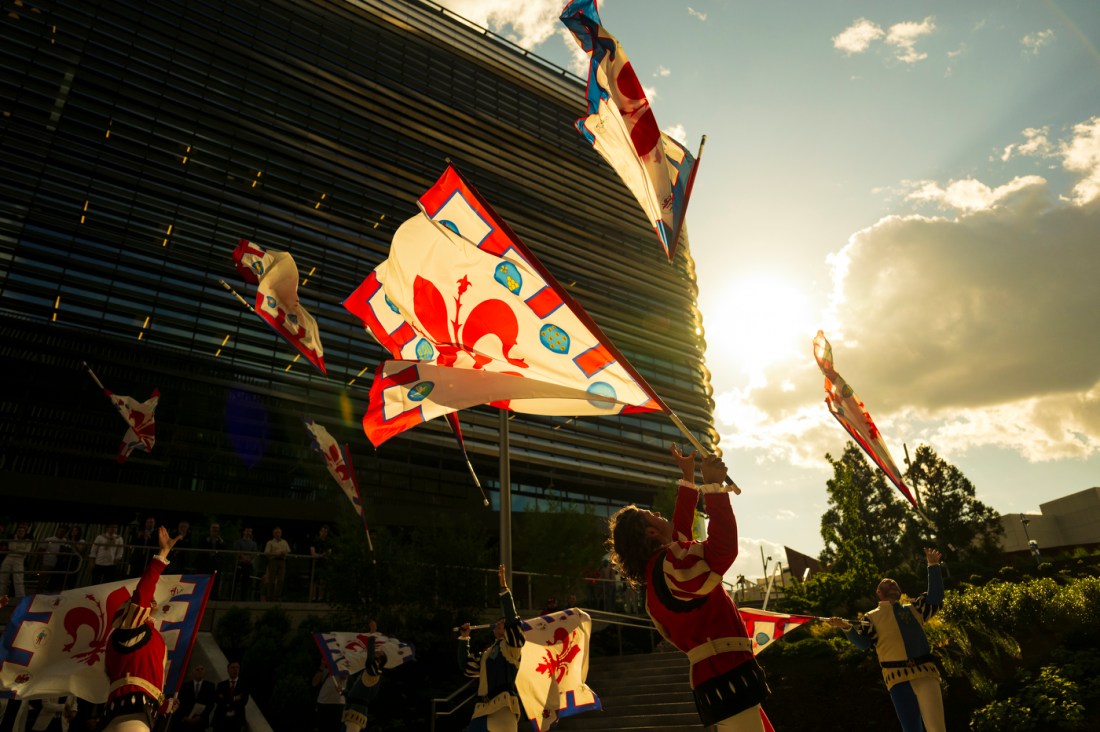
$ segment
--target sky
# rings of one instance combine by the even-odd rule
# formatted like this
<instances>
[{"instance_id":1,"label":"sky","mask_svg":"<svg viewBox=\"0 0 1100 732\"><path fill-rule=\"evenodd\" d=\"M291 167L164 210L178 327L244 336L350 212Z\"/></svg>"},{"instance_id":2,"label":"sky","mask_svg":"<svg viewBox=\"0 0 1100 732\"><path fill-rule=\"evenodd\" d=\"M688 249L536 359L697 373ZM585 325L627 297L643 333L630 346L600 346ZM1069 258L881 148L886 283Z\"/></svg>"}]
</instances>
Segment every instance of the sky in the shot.
<instances>
[{"instance_id":1,"label":"sky","mask_svg":"<svg viewBox=\"0 0 1100 732\"><path fill-rule=\"evenodd\" d=\"M815 555L823 548L819 526L831 470L824 454L841 455L847 436L824 405L823 379L812 356L812 338L821 328L832 343L836 369L861 395L902 470L905 446L929 445L971 479L979 499L1001 513L1038 512L1040 503L1100 485L1100 9L1096 0L829 2L794 0L785 2L606 0L598 5L604 26L621 42L646 90L659 126L694 150L708 136L686 219L697 271L721 449L743 494L733 498L742 550L732 572L760 576L762 552L784 562L783 545ZM563 67L580 71L585 60L559 20L562 0L446 0L440 4Z\"/></svg>"}]
</instances>

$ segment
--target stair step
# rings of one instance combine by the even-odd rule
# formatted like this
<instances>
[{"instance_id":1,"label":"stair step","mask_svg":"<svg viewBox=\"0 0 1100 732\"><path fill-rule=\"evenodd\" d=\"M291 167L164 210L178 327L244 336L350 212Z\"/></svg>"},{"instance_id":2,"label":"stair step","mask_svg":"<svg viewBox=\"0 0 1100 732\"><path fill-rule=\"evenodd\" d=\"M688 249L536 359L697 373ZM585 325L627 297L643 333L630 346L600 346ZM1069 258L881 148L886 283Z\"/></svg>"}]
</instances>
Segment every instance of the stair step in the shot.
<instances>
[{"instance_id":1,"label":"stair step","mask_svg":"<svg viewBox=\"0 0 1100 732\"><path fill-rule=\"evenodd\" d=\"M698 732L701 728L698 714L693 710L689 713L649 714L614 716L598 712L575 716L560 721L558 730L584 730L611 729L615 730L636 729L659 730L666 731L679 726Z\"/></svg>"}]
</instances>

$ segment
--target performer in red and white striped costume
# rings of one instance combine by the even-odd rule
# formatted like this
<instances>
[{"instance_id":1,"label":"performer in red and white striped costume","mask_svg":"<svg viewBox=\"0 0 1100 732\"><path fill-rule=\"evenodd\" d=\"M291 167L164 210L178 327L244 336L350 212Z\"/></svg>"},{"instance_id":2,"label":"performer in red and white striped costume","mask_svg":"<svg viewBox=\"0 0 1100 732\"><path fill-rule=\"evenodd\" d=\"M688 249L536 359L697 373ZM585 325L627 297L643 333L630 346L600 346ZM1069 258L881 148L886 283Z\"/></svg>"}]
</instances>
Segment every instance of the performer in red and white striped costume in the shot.
<instances>
[{"instance_id":1,"label":"performer in red and white striped costume","mask_svg":"<svg viewBox=\"0 0 1100 732\"><path fill-rule=\"evenodd\" d=\"M149 619L155 605L154 594L159 577L168 564L168 553L178 540L170 538L166 528L162 526L159 531L160 552L149 561L129 601L116 612L105 655L105 667L111 683L105 713L106 722L105 732L149 732L158 713L168 711L163 693L167 655L164 639Z\"/></svg>"},{"instance_id":2,"label":"performer in red and white striped costume","mask_svg":"<svg viewBox=\"0 0 1100 732\"><path fill-rule=\"evenodd\" d=\"M646 610L663 636L687 655L691 664L691 683L701 722L723 731L758 731L767 729L759 704L769 693L764 674L752 655L751 643L734 601L723 587L722 578L738 554L736 522L724 482L727 470L721 459L710 455L702 461L703 486L694 486L695 452L685 456L673 445L672 455L683 472L672 522L653 512L628 505L611 517L609 545L614 566L632 585L646 584ZM699 493L703 493L710 521L707 541L693 541L692 529Z\"/></svg>"}]
</instances>

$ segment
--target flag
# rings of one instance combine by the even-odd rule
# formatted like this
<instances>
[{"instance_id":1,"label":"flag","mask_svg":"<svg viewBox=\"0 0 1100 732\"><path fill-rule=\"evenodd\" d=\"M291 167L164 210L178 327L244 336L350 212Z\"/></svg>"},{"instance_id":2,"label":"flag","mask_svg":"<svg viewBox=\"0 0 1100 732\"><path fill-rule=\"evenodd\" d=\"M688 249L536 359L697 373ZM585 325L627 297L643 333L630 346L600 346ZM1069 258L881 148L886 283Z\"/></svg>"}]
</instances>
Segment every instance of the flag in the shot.
<instances>
[{"instance_id":1,"label":"flag","mask_svg":"<svg viewBox=\"0 0 1100 732\"><path fill-rule=\"evenodd\" d=\"M313 448L322 455L328 470L350 502L363 523L364 532L368 530L364 509L356 476L350 460L350 454L346 444L342 450L325 427L311 420L302 420L313 441Z\"/></svg>"},{"instance_id":2,"label":"flag","mask_svg":"<svg viewBox=\"0 0 1100 732\"><path fill-rule=\"evenodd\" d=\"M40 594L23 597L13 611L0 643L0 697L25 698L73 694L94 703L106 703L110 684L104 665L104 658L114 612L130 599L139 579L129 580L73 589L59 594ZM168 652L164 694L174 694L183 676L207 601L212 575L161 575L155 593L157 605L150 618L163 637Z\"/></svg>"},{"instance_id":3,"label":"flag","mask_svg":"<svg viewBox=\"0 0 1100 732\"><path fill-rule=\"evenodd\" d=\"M371 633L337 632L315 632L314 639L331 674L336 678L345 677L362 669L365 664L368 639L374 636L376 655L385 653L384 669L391 669L416 660L414 646L377 632Z\"/></svg>"},{"instance_id":4,"label":"flag","mask_svg":"<svg viewBox=\"0 0 1100 732\"><path fill-rule=\"evenodd\" d=\"M116 408L129 427L121 441L117 458L120 464L125 463L133 450L138 449L150 453L155 443L155 410L159 401L159 390L154 389L149 399L140 403L128 396L117 395L105 388L104 393Z\"/></svg>"},{"instance_id":5,"label":"flag","mask_svg":"<svg viewBox=\"0 0 1100 732\"><path fill-rule=\"evenodd\" d=\"M652 225L670 261L674 257L698 163L685 147L659 129L641 84L621 45L602 25L595 0L574 0L566 5L560 17L589 58L587 93L588 116L578 119L575 124L581 134L609 164L632 192Z\"/></svg>"},{"instance_id":6,"label":"flag","mask_svg":"<svg viewBox=\"0 0 1100 732\"><path fill-rule=\"evenodd\" d=\"M752 641L752 651L754 655L758 654L777 639L797 627L816 618L812 616L786 614L754 609L738 609L748 635Z\"/></svg>"},{"instance_id":7,"label":"flag","mask_svg":"<svg viewBox=\"0 0 1100 732\"><path fill-rule=\"evenodd\" d=\"M402 224L394 236L389 255L343 303L398 360L383 362L375 376L363 429L376 446L395 434L432 418L481 403L532 414L572 416L668 411L656 394L518 238L456 170L449 166L434 186L420 198L421 213Z\"/></svg>"},{"instance_id":8,"label":"flag","mask_svg":"<svg viewBox=\"0 0 1100 732\"><path fill-rule=\"evenodd\" d=\"M825 377L826 402L831 413L860 446L883 471L888 478L915 508L920 509L898 470L880 433L862 401L855 393L853 389L834 369L831 345L820 329L814 339L814 355L818 365Z\"/></svg>"},{"instance_id":9,"label":"flag","mask_svg":"<svg viewBox=\"0 0 1100 732\"><path fill-rule=\"evenodd\" d=\"M588 711L601 710L601 702L593 690L586 683L591 632L591 617L582 610L571 608L521 622L525 637L516 683L516 688L532 726L541 732L547 730L559 719Z\"/></svg>"},{"instance_id":10,"label":"flag","mask_svg":"<svg viewBox=\"0 0 1100 732\"><path fill-rule=\"evenodd\" d=\"M258 285L254 311L323 373L326 373L323 358L323 350L316 321L300 303L297 291L299 279L298 269L290 253L275 251L264 251L248 240L242 239L232 254L237 270L247 282Z\"/></svg>"}]
</instances>

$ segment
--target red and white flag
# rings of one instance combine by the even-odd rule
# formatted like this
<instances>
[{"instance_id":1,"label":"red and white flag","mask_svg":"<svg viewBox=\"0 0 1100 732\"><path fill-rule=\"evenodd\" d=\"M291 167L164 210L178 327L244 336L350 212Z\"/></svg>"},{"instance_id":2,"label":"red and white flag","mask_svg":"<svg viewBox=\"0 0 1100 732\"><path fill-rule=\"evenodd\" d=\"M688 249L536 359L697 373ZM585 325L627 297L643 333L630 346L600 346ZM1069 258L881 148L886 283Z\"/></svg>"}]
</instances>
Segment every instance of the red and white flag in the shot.
<instances>
[{"instance_id":1,"label":"red and white flag","mask_svg":"<svg viewBox=\"0 0 1100 732\"><path fill-rule=\"evenodd\" d=\"M572 416L668 411L657 395L468 182L450 166L435 185L419 199L422 212L402 224L393 239L389 256L343 303L398 360L384 362L377 371L364 424L366 434L376 446L395 434L437 416L482 403L532 414Z\"/></svg>"},{"instance_id":2,"label":"red and white flag","mask_svg":"<svg viewBox=\"0 0 1100 732\"><path fill-rule=\"evenodd\" d=\"M887 477L920 513L920 509L905 483L879 431L861 399L855 394L854 389L835 371L831 345L820 329L813 341L815 359L825 378L826 401L830 412L866 453L883 471Z\"/></svg>"},{"instance_id":3,"label":"red and white flag","mask_svg":"<svg viewBox=\"0 0 1100 732\"><path fill-rule=\"evenodd\" d=\"M357 479L350 458L350 454L346 444L342 449L325 427L311 420L302 420L312 438L314 449L322 455L328 470L350 502L363 523L364 530L367 531L367 523Z\"/></svg>"},{"instance_id":4,"label":"red and white flag","mask_svg":"<svg viewBox=\"0 0 1100 732\"><path fill-rule=\"evenodd\" d=\"M314 639L330 672L334 677L343 678L360 670L365 666L369 639L373 637L375 641L375 655L385 657L382 668L391 669L416 660L415 646L377 632L372 633L336 632L315 632Z\"/></svg>"},{"instance_id":5,"label":"red and white flag","mask_svg":"<svg viewBox=\"0 0 1100 732\"><path fill-rule=\"evenodd\" d=\"M516 681L516 688L531 723L541 732L547 730L559 719L588 711L594 711L602 708L600 700L586 682L591 631L591 617L581 609L573 608L526 620L522 623L525 639Z\"/></svg>"},{"instance_id":6,"label":"red and white flag","mask_svg":"<svg viewBox=\"0 0 1100 732\"><path fill-rule=\"evenodd\" d=\"M772 612L763 610L739 608L739 612L748 634L752 641L752 651L755 656L783 635L805 623L816 619L815 616L795 615Z\"/></svg>"},{"instance_id":7,"label":"red and white flag","mask_svg":"<svg viewBox=\"0 0 1100 732\"><path fill-rule=\"evenodd\" d=\"M139 402L128 396L117 395L105 388L104 393L114 406L127 424L128 428L122 439L117 457L119 463L125 463L133 450L138 449L150 453L155 443L155 410L159 401L159 390L154 389L150 397L144 402Z\"/></svg>"},{"instance_id":8,"label":"red and white flag","mask_svg":"<svg viewBox=\"0 0 1100 732\"><path fill-rule=\"evenodd\" d=\"M563 9L560 18L589 58L587 94L588 116L577 120L575 127L617 173L638 201L654 229L670 261L674 257L698 163L686 148L659 128L643 88L622 46L602 25L595 0L572 0Z\"/></svg>"},{"instance_id":9,"label":"red and white flag","mask_svg":"<svg viewBox=\"0 0 1100 732\"><path fill-rule=\"evenodd\" d=\"M276 251L264 251L248 240L242 239L232 254L237 270L247 282L258 285L254 311L322 372L326 373L323 358L323 350L316 321L300 303L298 295L299 274L295 261L289 253Z\"/></svg>"},{"instance_id":10,"label":"red and white flag","mask_svg":"<svg viewBox=\"0 0 1100 732\"><path fill-rule=\"evenodd\" d=\"M0 642L0 697L25 698L73 694L92 703L106 703L110 682L103 662L115 612L129 600L139 580L135 579L73 589L59 594L41 594L23 597L13 611ZM156 607L149 618L165 640L167 658L164 691L166 695L174 694L183 676L207 601L212 575L161 575L155 590Z\"/></svg>"}]
</instances>

